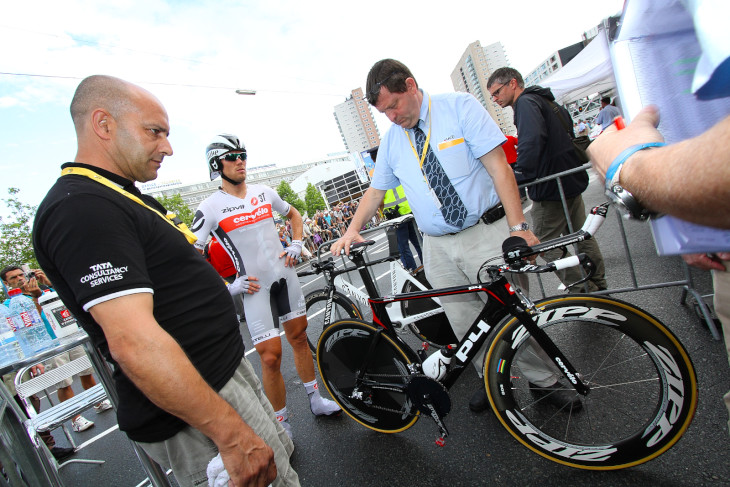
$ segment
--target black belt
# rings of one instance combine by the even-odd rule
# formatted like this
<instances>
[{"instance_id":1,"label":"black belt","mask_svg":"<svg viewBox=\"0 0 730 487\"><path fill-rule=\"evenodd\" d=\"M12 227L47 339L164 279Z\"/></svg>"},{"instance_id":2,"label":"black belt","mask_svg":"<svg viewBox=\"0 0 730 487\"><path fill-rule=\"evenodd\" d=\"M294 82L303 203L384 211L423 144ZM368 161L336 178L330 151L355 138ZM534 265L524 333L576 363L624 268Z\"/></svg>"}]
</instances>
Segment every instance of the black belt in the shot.
<instances>
[{"instance_id":1,"label":"black belt","mask_svg":"<svg viewBox=\"0 0 730 487\"><path fill-rule=\"evenodd\" d=\"M477 224L481 221L488 225L493 223L503 218L506 215L503 205L499 203L486 211L477 221L473 226ZM455 235L468 228L471 228L471 226L458 231L460 232L448 233L444 235Z\"/></svg>"}]
</instances>

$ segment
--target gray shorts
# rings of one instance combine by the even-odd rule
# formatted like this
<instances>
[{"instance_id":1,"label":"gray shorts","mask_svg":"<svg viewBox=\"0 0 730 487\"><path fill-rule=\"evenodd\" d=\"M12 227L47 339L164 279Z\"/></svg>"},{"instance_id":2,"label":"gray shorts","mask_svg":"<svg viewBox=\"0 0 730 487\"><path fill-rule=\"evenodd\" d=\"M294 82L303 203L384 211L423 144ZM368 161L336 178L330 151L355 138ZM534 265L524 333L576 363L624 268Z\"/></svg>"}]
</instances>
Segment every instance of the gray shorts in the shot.
<instances>
[{"instance_id":1,"label":"gray shorts","mask_svg":"<svg viewBox=\"0 0 730 487\"><path fill-rule=\"evenodd\" d=\"M49 369L57 368L85 355L86 353L83 346L78 346L65 353L56 356L48 360L47 364ZM57 388L61 388L71 386L73 382L73 377L64 380L55 385ZM78 376L85 376L93 374L93 370L90 368L79 373Z\"/></svg>"},{"instance_id":2,"label":"gray shorts","mask_svg":"<svg viewBox=\"0 0 730 487\"><path fill-rule=\"evenodd\" d=\"M276 419L273 409L263 393L259 380L247 359L243 358L234 375L218 393L240 414L242 418L274 451L275 459L278 475L272 486L300 486L298 476L289 463L289 458L294 448L293 443ZM149 456L165 469L171 468L179 485L184 487L207 486L207 465L218 453L218 449L212 441L197 430L188 426L169 439L164 441L153 443L138 443Z\"/></svg>"}]
</instances>

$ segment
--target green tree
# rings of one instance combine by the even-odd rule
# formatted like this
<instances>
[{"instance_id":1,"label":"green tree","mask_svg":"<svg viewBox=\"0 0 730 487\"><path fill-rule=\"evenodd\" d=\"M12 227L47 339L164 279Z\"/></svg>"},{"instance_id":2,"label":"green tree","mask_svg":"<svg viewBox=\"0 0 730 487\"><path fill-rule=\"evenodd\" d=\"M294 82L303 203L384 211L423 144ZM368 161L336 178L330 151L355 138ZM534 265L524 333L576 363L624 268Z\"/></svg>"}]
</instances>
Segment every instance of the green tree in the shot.
<instances>
[{"instance_id":1,"label":"green tree","mask_svg":"<svg viewBox=\"0 0 730 487\"><path fill-rule=\"evenodd\" d=\"M317 211L326 209L326 204L320 192L316 188L312 183L308 183L307 187L305 191L305 202L308 216L312 217Z\"/></svg>"},{"instance_id":2,"label":"green tree","mask_svg":"<svg viewBox=\"0 0 730 487\"><path fill-rule=\"evenodd\" d=\"M175 213L177 217L181 219L190 228L195 213L185 204L180 194L176 194L169 197L165 195L161 197L155 198L170 212Z\"/></svg>"},{"instance_id":3,"label":"green tree","mask_svg":"<svg viewBox=\"0 0 730 487\"><path fill-rule=\"evenodd\" d=\"M34 269L38 267L32 245L32 222L38 207L21 202L18 195L20 191L18 188L8 188L8 197L1 200L10 212L9 218L5 219L0 215L0 267L13 264L18 265L29 262Z\"/></svg>"},{"instance_id":4,"label":"green tree","mask_svg":"<svg viewBox=\"0 0 730 487\"><path fill-rule=\"evenodd\" d=\"M302 214L304 214L306 209L305 203L302 201L287 182L282 180L278 186L276 190L280 197L285 201L292 205ZM285 214L281 216L285 218Z\"/></svg>"}]
</instances>

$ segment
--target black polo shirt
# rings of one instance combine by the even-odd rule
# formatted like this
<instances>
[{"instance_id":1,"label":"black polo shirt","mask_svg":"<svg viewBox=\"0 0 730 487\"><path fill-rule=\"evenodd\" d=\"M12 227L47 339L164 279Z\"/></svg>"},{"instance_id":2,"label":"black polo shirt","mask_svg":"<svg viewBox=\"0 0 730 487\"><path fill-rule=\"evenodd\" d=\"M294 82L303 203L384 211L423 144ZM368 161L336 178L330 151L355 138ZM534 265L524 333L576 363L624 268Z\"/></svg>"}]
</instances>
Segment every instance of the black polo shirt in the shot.
<instances>
[{"instance_id":1,"label":"black polo shirt","mask_svg":"<svg viewBox=\"0 0 730 487\"><path fill-rule=\"evenodd\" d=\"M59 178L38 208L33 230L33 242L37 259L58 293L108 361L114 364L102 330L87 310L100 302L133 293L148 292L154 294L154 315L159 325L178 342L200 374L214 390L218 390L231 378L245 351L233 302L220 277L178 230L166 222L157 214L117 192L85 176L67 175ZM132 440L145 442L161 441L172 436L185 426L184 422L157 407L115 365L113 374L119 397L118 424ZM95 167L76 163L63 165L90 169L118 184L164 214L166 210L153 198L141 194L131 181ZM171 380L178 380L175 370L169 370L163 356L159 357L161 373L168 374ZM185 390L186 384L181 381L178 386Z\"/></svg>"}]
</instances>

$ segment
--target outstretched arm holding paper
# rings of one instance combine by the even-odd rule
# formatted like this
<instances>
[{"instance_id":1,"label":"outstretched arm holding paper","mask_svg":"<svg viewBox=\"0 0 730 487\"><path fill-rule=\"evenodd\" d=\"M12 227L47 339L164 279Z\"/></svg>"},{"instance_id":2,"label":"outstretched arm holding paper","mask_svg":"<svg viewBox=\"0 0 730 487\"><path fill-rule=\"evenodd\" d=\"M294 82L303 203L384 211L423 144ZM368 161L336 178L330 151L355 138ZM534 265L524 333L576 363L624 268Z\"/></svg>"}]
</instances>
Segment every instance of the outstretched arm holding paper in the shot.
<instances>
[{"instance_id":1,"label":"outstretched arm holding paper","mask_svg":"<svg viewBox=\"0 0 730 487\"><path fill-rule=\"evenodd\" d=\"M654 211L669 214L687 221L718 228L730 228L730 212L726 210L730 200L730 115L701 135L672 145L637 151L626 160L620 174L620 184L631 192L641 205ZM663 141L662 135L655 128L659 121L659 115L655 107L647 107L639 113L625 130L617 131L614 126L609 127L589 147L588 152L596 170L604 177L611 164L622 151L637 144Z\"/></svg>"}]
</instances>

